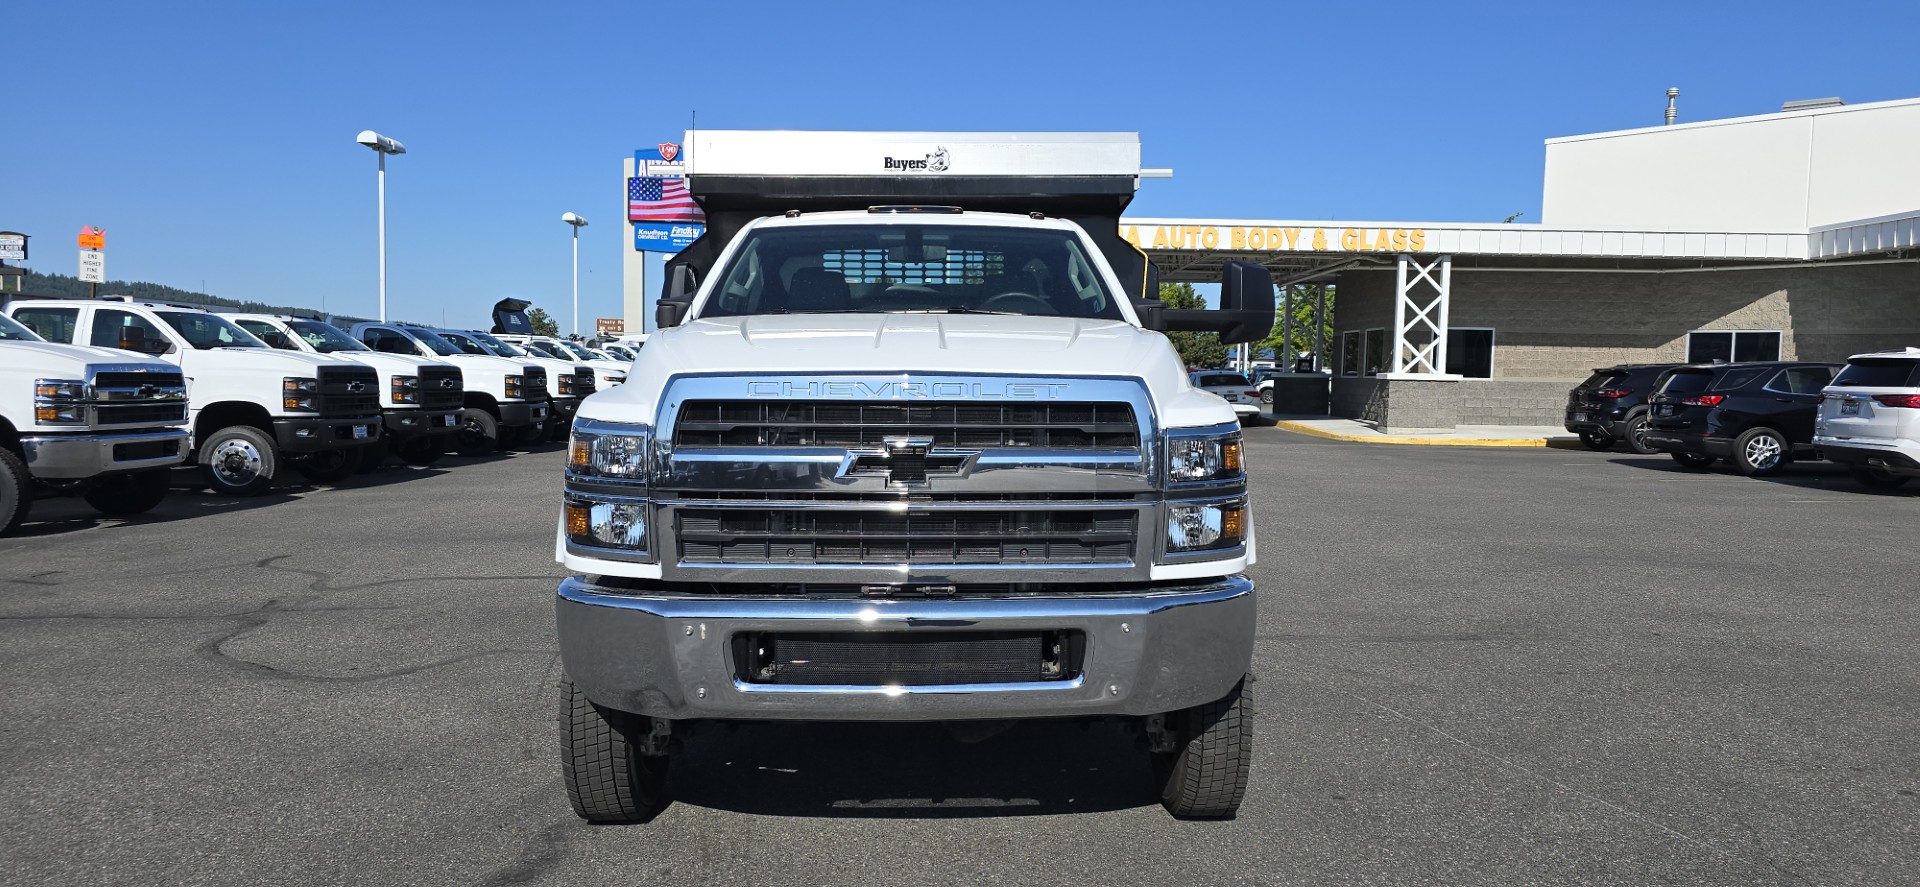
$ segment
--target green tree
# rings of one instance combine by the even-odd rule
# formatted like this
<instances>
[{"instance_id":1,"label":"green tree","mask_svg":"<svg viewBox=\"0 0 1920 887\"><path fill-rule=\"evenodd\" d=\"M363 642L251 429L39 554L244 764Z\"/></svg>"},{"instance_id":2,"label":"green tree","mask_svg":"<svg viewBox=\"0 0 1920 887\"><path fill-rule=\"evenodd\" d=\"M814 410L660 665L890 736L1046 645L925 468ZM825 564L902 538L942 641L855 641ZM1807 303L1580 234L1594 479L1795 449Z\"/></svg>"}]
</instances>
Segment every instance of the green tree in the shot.
<instances>
[{"instance_id":1,"label":"green tree","mask_svg":"<svg viewBox=\"0 0 1920 887\"><path fill-rule=\"evenodd\" d=\"M561 334L558 325L542 308L533 308L528 313L528 317L535 335L558 338Z\"/></svg>"},{"instance_id":2,"label":"green tree","mask_svg":"<svg viewBox=\"0 0 1920 887\"><path fill-rule=\"evenodd\" d=\"M1185 365L1192 368L1216 368L1227 364L1229 349L1219 341L1218 333L1181 331L1167 333ZM1167 309L1203 309L1207 307L1205 300L1189 283L1160 285L1160 298Z\"/></svg>"},{"instance_id":3,"label":"green tree","mask_svg":"<svg viewBox=\"0 0 1920 887\"><path fill-rule=\"evenodd\" d=\"M1293 312L1293 344L1296 355L1312 353L1314 345L1314 308L1317 297L1322 292L1326 293L1327 306L1323 318L1321 367L1329 366L1330 353L1334 346L1334 324L1335 286L1331 284L1310 283L1295 286ZM1276 361L1282 358L1285 333L1285 310L1284 287L1276 293L1275 325L1270 335L1256 344L1255 353L1270 353Z\"/></svg>"}]
</instances>

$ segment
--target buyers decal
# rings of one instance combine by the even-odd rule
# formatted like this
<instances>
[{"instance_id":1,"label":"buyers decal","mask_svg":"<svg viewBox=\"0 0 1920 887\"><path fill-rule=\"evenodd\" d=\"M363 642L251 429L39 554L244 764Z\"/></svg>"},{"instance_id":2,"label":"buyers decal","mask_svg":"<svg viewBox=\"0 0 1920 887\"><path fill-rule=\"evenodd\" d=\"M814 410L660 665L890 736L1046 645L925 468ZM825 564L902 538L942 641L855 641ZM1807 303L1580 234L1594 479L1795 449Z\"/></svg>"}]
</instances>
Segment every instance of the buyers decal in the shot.
<instances>
[{"instance_id":1,"label":"buyers decal","mask_svg":"<svg viewBox=\"0 0 1920 887\"><path fill-rule=\"evenodd\" d=\"M948 170L950 165L950 154L944 146L939 146L932 152L919 159L910 159L890 157L883 158L883 168L889 171L924 171L939 172Z\"/></svg>"}]
</instances>

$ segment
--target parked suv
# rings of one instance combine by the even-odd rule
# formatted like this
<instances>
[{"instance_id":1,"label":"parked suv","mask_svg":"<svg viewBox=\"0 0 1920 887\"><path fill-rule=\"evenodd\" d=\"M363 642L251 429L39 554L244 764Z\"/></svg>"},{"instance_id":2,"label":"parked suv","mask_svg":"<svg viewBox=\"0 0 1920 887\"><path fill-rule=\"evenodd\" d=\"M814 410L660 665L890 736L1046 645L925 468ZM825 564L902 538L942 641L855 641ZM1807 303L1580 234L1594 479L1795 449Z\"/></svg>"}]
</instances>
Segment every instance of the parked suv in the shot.
<instances>
[{"instance_id":1,"label":"parked suv","mask_svg":"<svg viewBox=\"0 0 1920 887\"><path fill-rule=\"evenodd\" d=\"M1646 444L1644 437L1648 421L1648 400L1666 373L1678 364L1623 364L1611 367L1596 368L1588 379L1570 391L1567 402L1564 427L1577 435L1591 449L1605 451L1624 441L1634 453L1649 454L1659 452Z\"/></svg>"},{"instance_id":2,"label":"parked suv","mask_svg":"<svg viewBox=\"0 0 1920 887\"><path fill-rule=\"evenodd\" d=\"M102 513L119 516L143 513L157 505L167 495L169 468L186 458L187 399L185 382L178 367L114 350L48 343L21 324L0 313L0 535L10 531L26 519L34 499L41 495L78 495Z\"/></svg>"},{"instance_id":3,"label":"parked suv","mask_svg":"<svg viewBox=\"0 0 1920 887\"><path fill-rule=\"evenodd\" d=\"M1920 475L1920 348L1909 347L1904 350L1855 355L1823 393L1814 441L1827 459L1844 465L1857 481L1872 488L1893 489Z\"/></svg>"},{"instance_id":4,"label":"parked suv","mask_svg":"<svg viewBox=\"0 0 1920 887\"><path fill-rule=\"evenodd\" d=\"M1260 395L1246 376L1236 372L1217 371L1195 371L1190 374L1190 381L1193 386L1220 397L1228 403L1242 422L1257 416L1261 412Z\"/></svg>"},{"instance_id":5,"label":"parked suv","mask_svg":"<svg viewBox=\"0 0 1920 887\"><path fill-rule=\"evenodd\" d=\"M1681 366L1671 370L1658 390L1649 398L1650 414L1644 441L1651 448L1669 453L1678 463L1690 468L1705 468L1717 459L1725 458L1744 476L1774 475L1791 460L1820 458L1812 440L1821 391L1832 381L1838 364L1786 361Z\"/></svg>"}]
</instances>

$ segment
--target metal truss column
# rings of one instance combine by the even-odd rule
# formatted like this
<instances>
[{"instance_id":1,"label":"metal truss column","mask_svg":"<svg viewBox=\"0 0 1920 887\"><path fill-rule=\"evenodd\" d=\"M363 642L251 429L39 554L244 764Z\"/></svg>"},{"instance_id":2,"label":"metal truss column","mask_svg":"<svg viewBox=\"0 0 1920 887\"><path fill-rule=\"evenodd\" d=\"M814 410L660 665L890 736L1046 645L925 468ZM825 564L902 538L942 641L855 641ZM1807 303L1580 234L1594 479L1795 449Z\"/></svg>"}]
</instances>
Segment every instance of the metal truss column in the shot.
<instances>
[{"instance_id":1,"label":"metal truss column","mask_svg":"<svg viewBox=\"0 0 1920 887\"><path fill-rule=\"evenodd\" d=\"M1313 316L1314 327L1313 344L1313 371L1320 371L1325 364L1324 357L1326 351L1324 337L1326 325L1325 317L1328 297L1327 286L1324 282L1315 286L1316 298Z\"/></svg>"},{"instance_id":2,"label":"metal truss column","mask_svg":"<svg viewBox=\"0 0 1920 887\"><path fill-rule=\"evenodd\" d=\"M1441 375L1446 373L1449 318L1451 255L1441 255L1423 264L1413 254L1403 253L1396 258L1396 300L1394 334L1390 372L1397 374Z\"/></svg>"},{"instance_id":3,"label":"metal truss column","mask_svg":"<svg viewBox=\"0 0 1920 887\"><path fill-rule=\"evenodd\" d=\"M1281 353L1277 355L1276 369L1282 371L1291 371L1296 351L1294 344L1294 298L1297 287L1291 284L1283 288L1282 306L1283 320L1283 331Z\"/></svg>"}]
</instances>

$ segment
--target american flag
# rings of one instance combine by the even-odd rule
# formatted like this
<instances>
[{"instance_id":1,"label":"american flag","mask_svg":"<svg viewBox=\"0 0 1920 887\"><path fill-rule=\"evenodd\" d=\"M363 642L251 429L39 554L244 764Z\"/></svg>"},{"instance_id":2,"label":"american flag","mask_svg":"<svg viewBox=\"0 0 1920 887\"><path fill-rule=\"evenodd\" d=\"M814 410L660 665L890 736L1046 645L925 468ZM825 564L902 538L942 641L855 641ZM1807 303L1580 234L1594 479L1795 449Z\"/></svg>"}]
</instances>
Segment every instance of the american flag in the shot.
<instances>
[{"instance_id":1,"label":"american flag","mask_svg":"<svg viewBox=\"0 0 1920 887\"><path fill-rule=\"evenodd\" d=\"M681 221L704 222L704 214L691 197L683 177L668 178L653 176L629 177L629 221Z\"/></svg>"}]
</instances>

